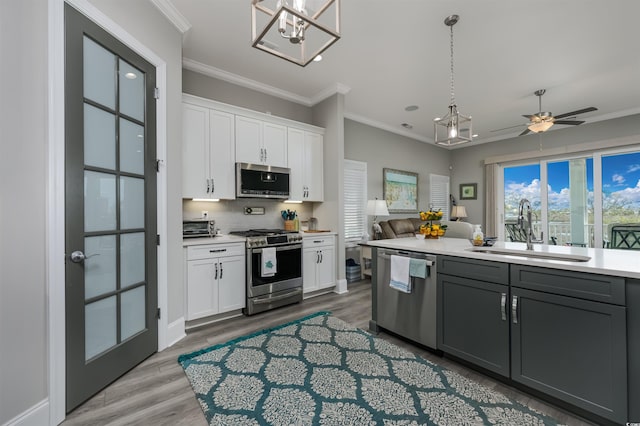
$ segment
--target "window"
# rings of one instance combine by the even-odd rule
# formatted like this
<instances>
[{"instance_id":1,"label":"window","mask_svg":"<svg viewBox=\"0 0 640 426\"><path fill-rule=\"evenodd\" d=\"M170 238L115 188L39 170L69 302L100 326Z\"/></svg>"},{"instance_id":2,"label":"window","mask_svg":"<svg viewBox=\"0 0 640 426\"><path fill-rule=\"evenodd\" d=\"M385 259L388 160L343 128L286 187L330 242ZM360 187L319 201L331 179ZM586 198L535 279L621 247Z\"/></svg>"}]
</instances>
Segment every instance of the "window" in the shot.
<instances>
[{"instance_id":1,"label":"window","mask_svg":"<svg viewBox=\"0 0 640 426\"><path fill-rule=\"evenodd\" d=\"M541 160L532 164L508 166L503 167L504 186L503 190L505 240L520 236L516 224L519 199L526 198L531 202L533 214L532 222L534 233L537 237L544 231L544 240L561 245L596 247L610 247L612 229L640 223L640 152L631 151L623 152L619 151L614 153L597 153L565 159Z\"/></svg>"},{"instance_id":2,"label":"window","mask_svg":"<svg viewBox=\"0 0 640 426\"><path fill-rule=\"evenodd\" d=\"M443 220L449 220L450 183L449 176L431 174L429 175L430 183L430 199L428 208L443 211Z\"/></svg>"},{"instance_id":3,"label":"window","mask_svg":"<svg viewBox=\"0 0 640 426\"><path fill-rule=\"evenodd\" d=\"M367 163L350 160L344 160L344 182L343 186L344 202L344 233L345 243L355 243L361 241L366 232L366 215L367 193Z\"/></svg>"}]
</instances>

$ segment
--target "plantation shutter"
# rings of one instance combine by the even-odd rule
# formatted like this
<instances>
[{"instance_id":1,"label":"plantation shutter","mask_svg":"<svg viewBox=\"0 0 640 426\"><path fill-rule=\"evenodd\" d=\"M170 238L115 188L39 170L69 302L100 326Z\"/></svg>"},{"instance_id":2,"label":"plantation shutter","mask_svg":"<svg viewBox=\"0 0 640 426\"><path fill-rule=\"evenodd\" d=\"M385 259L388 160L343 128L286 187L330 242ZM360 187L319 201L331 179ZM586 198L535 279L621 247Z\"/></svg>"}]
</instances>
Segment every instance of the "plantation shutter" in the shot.
<instances>
[{"instance_id":1,"label":"plantation shutter","mask_svg":"<svg viewBox=\"0 0 640 426\"><path fill-rule=\"evenodd\" d=\"M344 233L345 243L355 243L361 241L365 233L366 223L367 181L367 163L358 161L348 160L344 160L344 182L343 186L344 202Z\"/></svg>"},{"instance_id":2,"label":"plantation shutter","mask_svg":"<svg viewBox=\"0 0 640 426\"><path fill-rule=\"evenodd\" d=\"M440 210L443 212L443 216L442 220L449 220L449 209L450 180L449 176L431 174L429 175L430 183L430 200L429 207L435 210Z\"/></svg>"}]
</instances>

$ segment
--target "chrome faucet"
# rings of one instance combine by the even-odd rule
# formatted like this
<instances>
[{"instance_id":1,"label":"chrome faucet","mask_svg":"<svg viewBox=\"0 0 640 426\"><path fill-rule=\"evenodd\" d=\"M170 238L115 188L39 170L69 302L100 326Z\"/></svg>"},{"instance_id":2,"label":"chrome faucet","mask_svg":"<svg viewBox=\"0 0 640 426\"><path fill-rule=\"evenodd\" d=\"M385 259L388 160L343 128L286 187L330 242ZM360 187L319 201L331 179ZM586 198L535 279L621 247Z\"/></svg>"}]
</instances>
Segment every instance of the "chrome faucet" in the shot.
<instances>
[{"instance_id":1,"label":"chrome faucet","mask_svg":"<svg viewBox=\"0 0 640 426\"><path fill-rule=\"evenodd\" d=\"M527 250L533 250L533 243L543 243L543 232L541 232L540 239L536 239L535 235L533 231L532 220L532 215L531 206L529 200L525 199L521 199L519 203L518 225L521 230L525 230L525 225L524 210L526 206L527 211L526 213L527 217L526 222L527 220L526 239L526 246Z\"/></svg>"}]
</instances>

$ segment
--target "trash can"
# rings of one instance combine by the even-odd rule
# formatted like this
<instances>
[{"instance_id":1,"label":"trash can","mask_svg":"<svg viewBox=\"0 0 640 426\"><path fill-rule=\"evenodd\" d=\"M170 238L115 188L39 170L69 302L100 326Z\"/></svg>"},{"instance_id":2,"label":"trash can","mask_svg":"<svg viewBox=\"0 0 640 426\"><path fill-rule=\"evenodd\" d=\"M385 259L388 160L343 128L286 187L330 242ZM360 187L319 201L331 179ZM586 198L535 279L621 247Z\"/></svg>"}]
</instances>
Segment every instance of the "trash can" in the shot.
<instances>
[{"instance_id":1,"label":"trash can","mask_svg":"<svg viewBox=\"0 0 640 426\"><path fill-rule=\"evenodd\" d=\"M355 260L351 258L346 260L346 277L347 283L350 283L361 280L361 266L355 262Z\"/></svg>"}]
</instances>

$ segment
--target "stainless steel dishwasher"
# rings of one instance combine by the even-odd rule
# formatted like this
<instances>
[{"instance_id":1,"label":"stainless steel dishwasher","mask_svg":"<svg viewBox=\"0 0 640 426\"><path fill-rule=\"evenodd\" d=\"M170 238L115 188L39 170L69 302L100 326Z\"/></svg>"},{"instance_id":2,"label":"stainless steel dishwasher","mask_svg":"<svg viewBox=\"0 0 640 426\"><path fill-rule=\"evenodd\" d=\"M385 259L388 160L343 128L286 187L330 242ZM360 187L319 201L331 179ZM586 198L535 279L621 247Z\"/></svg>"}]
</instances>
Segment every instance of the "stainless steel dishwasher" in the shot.
<instances>
[{"instance_id":1,"label":"stainless steel dishwasher","mask_svg":"<svg viewBox=\"0 0 640 426\"><path fill-rule=\"evenodd\" d=\"M378 249L377 260L377 325L387 330L433 349L437 349L437 324L436 256L422 253L388 249ZM427 260L427 273L425 279L412 277L412 289L410 293L405 293L390 287L391 259L392 255L423 259Z\"/></svg>"}]
</instances>

